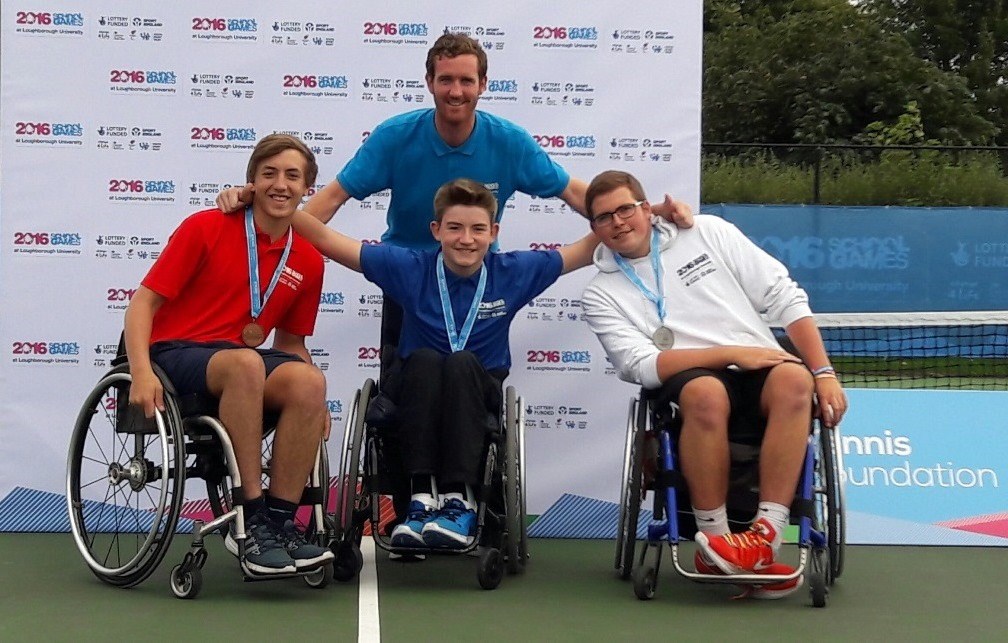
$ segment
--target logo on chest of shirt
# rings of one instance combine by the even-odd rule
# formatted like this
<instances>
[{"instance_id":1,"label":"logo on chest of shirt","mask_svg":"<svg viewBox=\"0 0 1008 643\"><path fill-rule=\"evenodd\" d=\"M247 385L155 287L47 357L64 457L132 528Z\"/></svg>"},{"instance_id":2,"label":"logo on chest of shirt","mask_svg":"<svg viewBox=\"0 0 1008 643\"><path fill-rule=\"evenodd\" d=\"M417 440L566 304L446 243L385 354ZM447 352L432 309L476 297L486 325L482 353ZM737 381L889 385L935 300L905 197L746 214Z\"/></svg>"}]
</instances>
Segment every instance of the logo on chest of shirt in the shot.
<instances>
[{"instance_id":1,"label":"logo on chest of shirt","mask_svg":"<svg viewBox=\"0 0 1008 643\"><path fill-rule=\"evenodd\" d=\"M303 274L293 269L288 266L284 266L279 283L283 284L296 291L300 286L304 278Z\"/></svg>"},{"instance_id":2,"label":"logo on chest of shirt","mask_svg":"<svg viewBox=\"0 0 1008 643\"><path fill-rule=\"evenodd\" d=\"M487 319L505 316L507 311L506 308L506 303L504 299L500 299L492 301L481 301L478 308L477 319Z\"/></svg>"},{"instance_id":3,"label":"logo on chest of shirt","mask_svg":"<svg viewBox=\"0 0 1008 643\"><path fill-rule=\"evenodd\" d=\"M703 253L677 269L676 273L687 287L697 282L702 278L714 272L716 268L712 261L707 253Z\"/></svg>"}]
</instances>

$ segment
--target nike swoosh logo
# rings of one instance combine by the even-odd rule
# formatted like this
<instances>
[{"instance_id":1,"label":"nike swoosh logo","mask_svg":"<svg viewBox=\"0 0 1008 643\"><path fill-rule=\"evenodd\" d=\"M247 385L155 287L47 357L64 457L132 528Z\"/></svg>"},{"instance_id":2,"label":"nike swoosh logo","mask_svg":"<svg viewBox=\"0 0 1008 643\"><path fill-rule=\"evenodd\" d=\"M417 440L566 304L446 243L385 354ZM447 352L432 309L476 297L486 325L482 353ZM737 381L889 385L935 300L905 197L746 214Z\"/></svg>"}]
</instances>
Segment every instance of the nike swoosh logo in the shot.
<instances>
[{"instance_id":1,"label":"nike swoosh logo","mask_svg":"<svg viewBox=\"0 0 1008 643\"><path fill-rule=\"evenodd\" d=\"M753 566L753 571L759 572L769 568L769 567L773 565L773 561L767 562L761 560L756 562Z\"/></svg>"},{"instance_id":2,"label":"nike swoosh logo","mask_svg":"<svg viewBox=\"0 0 1008 643\"><path fill-rule=\"evenodd\" d=\"M711 518L698 518L696 519L702 522L715 522L715 519Z\"/></svg>"}]
</instances>

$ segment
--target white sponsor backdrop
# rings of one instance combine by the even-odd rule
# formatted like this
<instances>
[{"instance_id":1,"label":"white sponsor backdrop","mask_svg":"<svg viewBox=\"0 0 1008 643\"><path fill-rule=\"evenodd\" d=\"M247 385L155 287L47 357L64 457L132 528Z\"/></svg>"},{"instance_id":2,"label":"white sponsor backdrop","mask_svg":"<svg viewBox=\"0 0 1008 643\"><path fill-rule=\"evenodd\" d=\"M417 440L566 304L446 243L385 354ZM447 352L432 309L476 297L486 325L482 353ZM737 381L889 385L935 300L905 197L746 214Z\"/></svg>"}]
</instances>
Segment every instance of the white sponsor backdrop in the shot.
<instances>
[{"instance_id":1,"label":"white sponsor backdrop","mask_svg":"<svg viewBox=\"0 0 1008 643\"><path fill-rule=\"evenodd\" d=\"M482 42L490 57L489 86L480 107L521 123L572 175L588 179L603 169L618 167L637 173L655 200L666 190L697 206L699 185L701 6L700 0L624 4L565 1L449 6L442 2L214 2L151 3L53 0L2 3L2 98L0 102L0 302L0 501L17 487L62 493L66 447L78 406L113 358L127 300L173 228L189 213L210 206L220 188L242 182L248 154L257 139L276 130L296 134L313 146L320 163L319 187L333 178L374 124L400 111L433 105L423 82L425 50L444 29L468 32ZM541 513L564 491L614 501L618 491L627 400L636 391L608 374L605 356L580 317L579 295L591 272L564 277L520 315L512 330L513 382L527 403L528 510ZM328 377L330 409L341 428L355 388L377 373L379 291L354 273L329 264L317 329L309 344ZM578 238L587 227L559 201L518 196L509 205L502 231L503 249L546 247ZM364 240L379 237L388 200L387 194L348 203L332 224Z\"/></svg>"}]
</instances>

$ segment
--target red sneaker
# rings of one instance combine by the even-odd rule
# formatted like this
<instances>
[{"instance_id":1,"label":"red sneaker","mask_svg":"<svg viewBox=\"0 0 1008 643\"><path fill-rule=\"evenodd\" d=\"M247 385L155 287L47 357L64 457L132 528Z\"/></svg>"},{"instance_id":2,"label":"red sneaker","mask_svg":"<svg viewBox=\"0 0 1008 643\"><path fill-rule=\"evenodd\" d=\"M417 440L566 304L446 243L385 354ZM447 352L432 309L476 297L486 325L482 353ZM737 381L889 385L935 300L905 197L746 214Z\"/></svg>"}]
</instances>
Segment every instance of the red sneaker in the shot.
<instances>
[{"instance_id":1,"label":"red sneaker","mask_svg":"<svg viewBox=\"0 0 1008 643\"><path fill-rule=\"evenodd\" d=\"M694 559L695 571L700 574L713 575L724 575L724 572L713 563L706 558L701 551L696 551Z\"/></svg>"},{"instance_id":2,"label":"red sneaker","mask_svg":"<svg viewBox=\"0 0 1008 643\"><path fill-rule=\"evenodd\" d=\"M802 585L804 581L804 576L800 575L794 579L770 584L749 586L743 593L742 597L748 597L763 600L774 600L783 598L797 591ZM758 573L762 574L783 575L789 575L794 573L795 569L788 565L780 563L774 563Z\"/></svg>"},{"instance_id":3,"label":"red sneaker","mask_svg":"<svg viewBox=\"0 0 1008 643\"><path fill-rule=\"evenodd\" d=\"M753 573L764 573L774 562L774 553L771 544L776 537L776 531L767 520L760 518L745 533L710 536L701 532L697 533L695 539L704 555L726 574Z\"/></svg>"}]
</instances>

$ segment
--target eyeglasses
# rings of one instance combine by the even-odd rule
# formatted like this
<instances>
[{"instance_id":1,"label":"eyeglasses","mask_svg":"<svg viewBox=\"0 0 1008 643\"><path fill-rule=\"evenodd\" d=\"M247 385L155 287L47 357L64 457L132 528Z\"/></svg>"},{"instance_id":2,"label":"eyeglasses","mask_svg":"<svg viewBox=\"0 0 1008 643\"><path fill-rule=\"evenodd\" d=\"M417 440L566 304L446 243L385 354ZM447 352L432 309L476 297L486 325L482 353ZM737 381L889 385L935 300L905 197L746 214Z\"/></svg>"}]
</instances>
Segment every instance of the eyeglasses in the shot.
<instances>
[{"instance_id":1,"label":"eyeglasses","mask_svg":"<svg viewBox=\"0 0 1008 643\"><path fill-rule=\"evenodd\" d=\"M641 200L620 205L613 211L599 214L591 219L591 225L598 227L605 227L612 224L615 216L622 220L628 219L645 201Z\"/></svg>"}]
</instances>

